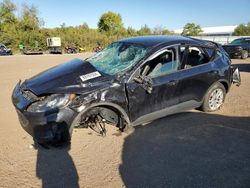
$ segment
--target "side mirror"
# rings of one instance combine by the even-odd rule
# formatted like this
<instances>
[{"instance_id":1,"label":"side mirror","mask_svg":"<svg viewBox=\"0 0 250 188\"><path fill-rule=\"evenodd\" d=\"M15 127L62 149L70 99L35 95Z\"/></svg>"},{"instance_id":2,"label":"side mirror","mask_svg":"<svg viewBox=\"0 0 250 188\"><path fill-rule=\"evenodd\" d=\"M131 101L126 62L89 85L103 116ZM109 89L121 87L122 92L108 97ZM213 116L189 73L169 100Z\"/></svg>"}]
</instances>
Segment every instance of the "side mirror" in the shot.
<instances>
[{"instance_id":1,"label":"side mirror","mask_svg":"<svg viewBox=\"0 0 250 188\"><path fill-rule=\"evenodd\" d=\"M144 79L144 81L142 85L143 87L147 92L147 93L151 94L152 92L153 87L152 86L152 81L151 77L147 76L145 76Z\"/></svg>"},{"instance_id":2,"label":"side mirror","mask_svg":"<svg viewBox=\"0 0 250 188\"><path fill-rule=\"evenodd\" d=\"M134 81L142 85L142 86L147 92L147 93L151 94L152 92L152 81L151 77L147 76L146 76L148 72L150 69L150 68L147 64L147 67L146 65L142 73L140 73L142 74L134 78Z\"/></svg>"}]
</instances>

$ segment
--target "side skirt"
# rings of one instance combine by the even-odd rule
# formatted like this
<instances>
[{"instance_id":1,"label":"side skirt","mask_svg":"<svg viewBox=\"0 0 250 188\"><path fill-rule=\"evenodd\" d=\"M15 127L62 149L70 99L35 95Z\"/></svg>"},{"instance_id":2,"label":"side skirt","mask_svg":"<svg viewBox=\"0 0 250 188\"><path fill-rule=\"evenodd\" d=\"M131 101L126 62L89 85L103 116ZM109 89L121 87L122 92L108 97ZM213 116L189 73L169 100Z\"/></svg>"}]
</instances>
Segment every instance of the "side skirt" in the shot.
<instances>
[{"instance_id":1,"label":"side skirt","mask_svg":"<svg viewBox=\"0 0 250 188\"><path fill-rule=\"evenodd\" d=\"M202 102L198 102L194 100L190 100L192 101L187 101L167 108L144 115L138 118L133 122L130 123L132 124L130 125L135 126L150 122L152 121L166 116L169 115L181 112L195 108L201 106Z\"/></svg>"}]
</instances>

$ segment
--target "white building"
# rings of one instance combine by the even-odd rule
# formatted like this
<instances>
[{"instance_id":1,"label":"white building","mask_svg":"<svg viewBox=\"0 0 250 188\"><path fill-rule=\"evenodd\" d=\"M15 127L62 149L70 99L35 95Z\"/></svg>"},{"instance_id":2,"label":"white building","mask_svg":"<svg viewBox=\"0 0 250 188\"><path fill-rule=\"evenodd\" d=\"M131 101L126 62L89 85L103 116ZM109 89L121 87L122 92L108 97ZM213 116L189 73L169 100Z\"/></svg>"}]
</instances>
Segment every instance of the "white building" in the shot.
<instances>
[{"instance_id":1,"label":"white building","mask_svg":"<svg viewBox=\"0 0 250 188\"><path fill-rule=\"evenodd\" d=\"M232 26L224 26L208 27L203 27L202 29L203 33L202 31L201 35L206 36L231 36L234 31L234 29L239 25L234 25ZM173 31L177 34L181 34L183 30L183 27L182 29L177 29Z\"/></svg>"}]
</instances>

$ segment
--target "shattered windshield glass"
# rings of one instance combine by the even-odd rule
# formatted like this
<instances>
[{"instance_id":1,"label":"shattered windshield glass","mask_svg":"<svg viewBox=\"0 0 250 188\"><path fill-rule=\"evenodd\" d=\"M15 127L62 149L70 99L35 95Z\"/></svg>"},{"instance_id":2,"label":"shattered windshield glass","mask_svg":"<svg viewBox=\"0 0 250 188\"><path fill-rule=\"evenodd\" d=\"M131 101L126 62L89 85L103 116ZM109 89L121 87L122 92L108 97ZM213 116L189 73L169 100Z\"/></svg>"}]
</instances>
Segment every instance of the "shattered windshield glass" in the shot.
<instances>
[{"instance_id":1,"label":"shattered windshield glass","mask_svg":"<svg viewBox=\"0 0 250 188\"><path fill-rule=\"evenodd\" d=\"M115 42L117 43L113 43L98 53L91 57L87 59L86 60L92 64L96 69L102 72L110 75L114 75L118 73L123 72L127 70L137 63L141 58L143 58L146 52L146 48L132 44L125 43L119 42Z\"/></svg>"}]
</instances>

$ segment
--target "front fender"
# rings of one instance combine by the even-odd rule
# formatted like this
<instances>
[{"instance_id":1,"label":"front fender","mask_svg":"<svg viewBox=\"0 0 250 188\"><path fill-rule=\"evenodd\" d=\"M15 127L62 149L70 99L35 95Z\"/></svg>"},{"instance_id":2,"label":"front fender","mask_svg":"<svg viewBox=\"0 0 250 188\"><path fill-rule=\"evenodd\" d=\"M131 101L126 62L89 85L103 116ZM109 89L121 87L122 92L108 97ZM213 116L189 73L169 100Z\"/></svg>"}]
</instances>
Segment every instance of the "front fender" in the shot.
<instances>
[{"instance_id":1,"label":"front fender","mask_svg":"<svg viewBox=\"0 0 250 188\"><path fill-rule=\"evenodd\" d=\"M79 113L78 114L73 121L69 129L69 132L71 136L74 127L79 121L81 119L82 115L86 113L92 109L96 107L109 107L117 110L122 116L129 126L130 124L131 126L131 123L128 115L124 109L120 106L114 103L108 102L97 102L99 103L94 103L87 107L86 108L83 104L82 106L77 109L79 109Z\"/></svg>"}]
</instances>

